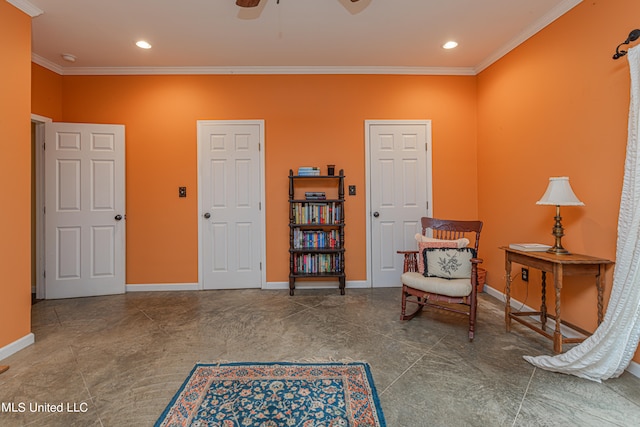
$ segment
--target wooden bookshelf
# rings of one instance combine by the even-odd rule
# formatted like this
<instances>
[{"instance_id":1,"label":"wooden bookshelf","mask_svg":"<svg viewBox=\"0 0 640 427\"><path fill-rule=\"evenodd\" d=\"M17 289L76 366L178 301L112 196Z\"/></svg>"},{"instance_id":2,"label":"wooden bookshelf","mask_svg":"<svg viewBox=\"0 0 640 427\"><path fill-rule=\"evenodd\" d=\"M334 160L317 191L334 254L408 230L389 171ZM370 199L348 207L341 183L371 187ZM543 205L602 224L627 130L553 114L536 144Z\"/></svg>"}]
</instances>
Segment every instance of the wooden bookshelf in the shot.
<instances>
[{"instance_id":1,"label":"wooden bookshelf","mask_svg":"<svg viewBox=\"0 0 640 427\"><path fill-rule=\"evenodd\" d=\"M289 256L290 260L289 293L293 297L296 281L302 279L337 279L341 295L345 293L346 276L344 266L345 259L344 236L345 219L344 210L344 173L342 169L337 176L326 175L316 176L296 175L290 169L289 178Z\"/></svg>"}]
</instances>

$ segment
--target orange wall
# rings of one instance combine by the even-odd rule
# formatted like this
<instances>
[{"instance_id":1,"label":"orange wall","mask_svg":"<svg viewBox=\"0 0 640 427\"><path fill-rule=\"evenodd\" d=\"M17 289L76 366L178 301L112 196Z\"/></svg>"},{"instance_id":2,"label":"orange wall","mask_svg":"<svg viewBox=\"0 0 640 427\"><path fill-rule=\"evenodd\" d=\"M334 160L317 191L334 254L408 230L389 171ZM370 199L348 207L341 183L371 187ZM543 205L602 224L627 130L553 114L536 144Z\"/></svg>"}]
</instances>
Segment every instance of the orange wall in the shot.
<instances>
[{"instance_id":1,"label":"orange wall","mask_svg":"<svg viewBox=\"0 0 640 427\"><path fill-rule=\"evenodd\" d=\"M615 47L626 38L630 30L639 26L640 4L637 0L617 0L582 3L478 76L479 215L485 222L483 253L489 273L488 282L502 291L504 282L504 255L497 247L514 242L534 242L553 243L551 232L556 208L534 204L544 192L550 176L569 176L574 191L586 206L561 208L565 231L564 246L571 251L615 260L617 224L623 177L629 102L629 71L627 59L611 60ZM564 318L589 330L595 329L597 323L595 306L596 296L595 287L569 281L563 288L562 313ZM532 307L539 307L540 293L534 284L541 278L534 272L528 286L518 278L512 287L512 296ZM614 271L610 268L607 275L606 302L610 293Z\"/></svg>"},{"instance_id":2,"label":"orange wall","mask_svg":"<svg viewBox=\"0 0 640 427\"><path fill-rule=\"evenodd\" d=\"M32 112L51 119L54 121L62 121L62 76L36 64L32 64L31 110Z\"/></svg>"},{"instance_id":3,"label":"orange wall","mask_svg":"<svg viewBox=\"0 0 640 427\"><path fill-rule=\"evenodd\" d=\"M62 76L62 120L74 122L117 123L126 125L127 283L191 283L197 281L197 180L196 121L208 119L265 119L267 255L267 282L284 282L288 280L288 240L287 211L288 171L304 164L324 165L332 163L345 170L347 185L357 185L357 196L348 197L346 234L348 257L347 276L349 280L366 280L365 223L365 174L364 119L431 119L433 131L434 206L435 215L475 218L477 214L476 165L476 77L429 76L277 75L211 76ZM57 85L55 78L34 72L34 87L43 88L42 96L50 96L48 85ZM34 92L34 113L43 115L52 109ZM188 198L180 199L177 195L179 186L188 186ZM451 184L461 189L461 193L451 194ZM455 163L455 175L450 167Z\"/></svg>"},{"instance_id":4,"label":"orange wall","mask_svg":"<svg viewBox=\"0 0 640 427\"><path fill-rule=\"evenodd\" d=\"M31 22L29 17L8 3L0 0L0 50L0 55L3 59L0 69L0 130L2 149L0 160L0 180L3 184L3 206L0 210L0 222L4 227L0 241L0 269L2 276L0 283L0 348L30 334L31 262L31 178L30 102L31 82Z\"/></svg>"}]
</instances>

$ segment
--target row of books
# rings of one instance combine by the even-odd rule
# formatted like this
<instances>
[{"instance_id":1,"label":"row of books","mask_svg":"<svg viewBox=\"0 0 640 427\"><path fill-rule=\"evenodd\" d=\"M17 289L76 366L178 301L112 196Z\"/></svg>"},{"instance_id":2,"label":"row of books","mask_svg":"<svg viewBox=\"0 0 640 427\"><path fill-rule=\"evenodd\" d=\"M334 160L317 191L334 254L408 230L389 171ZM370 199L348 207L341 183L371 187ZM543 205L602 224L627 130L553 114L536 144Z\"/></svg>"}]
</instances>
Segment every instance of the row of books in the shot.
<instances>
[{"instance_id":1,"label":"row of books","mask_svg":"<svg viewBox=\"0 0 640 427\"><path fill-rule=\"evenodd\" d=\"M337 202L317 203L298 202L291 204L294 224L340 224L342 221L342 204Z\"/></svg>"},{"instance_id":2,"label":"row of books","mask_svg":"<svg viewBox=\"0 0 640 427\"><path fill-rule=\"evenodd\" d=\"M298 168L298 176L320 176L320 168L318 167L307 167L303 166Z\"/></svg>"},{"instance_id":3,"label":"row of books","mask_svg":"<svg viewBox=\"0 0 640 427\"><path fill-rule=\"evenodd\" d=\"M341 247L340 234L338 230L330 230L326 231L316 230L306 230L294 229L293 234L293 245L294 249L332 249Z\"/></svg>"},{"instance_id":4,"label":"row of books","mask_svg":"<svg viewBox=\"0 0 640 427\"><path fill-rule=\"evenodd\" d=\"M308 274L341 272L342 270L341 264L342 254L338 253L339 254L302 254L293 256L294 266L294 273L303 273Z\"/></svg>"}]
</instances>

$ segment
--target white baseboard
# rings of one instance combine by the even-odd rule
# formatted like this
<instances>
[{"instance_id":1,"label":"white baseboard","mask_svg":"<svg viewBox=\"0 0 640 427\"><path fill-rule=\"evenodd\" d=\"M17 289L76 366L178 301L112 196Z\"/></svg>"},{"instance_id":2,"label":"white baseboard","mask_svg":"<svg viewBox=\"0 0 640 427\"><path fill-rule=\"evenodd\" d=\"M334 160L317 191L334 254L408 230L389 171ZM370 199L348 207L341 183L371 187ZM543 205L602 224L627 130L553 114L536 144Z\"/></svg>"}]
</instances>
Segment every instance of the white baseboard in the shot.
<instances>
[{"instance_id":1,"label":"white baseboard","mask_svg":"<svg viewBox=\"0 0 640 427\"><path fill-rule=\"evenodd\" d=\"M483 291L503 302L506 302L505 295L501 292L485 284ZM538 311L512 298L510 300L510 306L519 310L530 311ZM565 337L574 338L578 338L584 336L561 324L561 332ZM640 364L633 361L631 361L629 366L625 370L637 377L640 378ZM548 322L551 329L555 328L555 321L549 318Z\"/></svg>"},{"instance_id":2,"label":"white baseboard","mask_svg":"<svg viewBox=\"0 0 640 427\"><path fill-rule=\"evenodd\" d=\"M530 307L515 299L511 297L510 302L510 306L518 311L539 311L539 308L537 309ZM568 338L581 338L585 336L583 335L565 325L561 324L561 331L562 335ZM505 295L497 290L487 285L484 286L484 291L488 294L498 299L503 302L507 302L506 301ZM547 322L550 329L555 329L555 321L549 318ZM537 320L538 318L534 316L530 316L533 320Z\"/></svg>"},{"instance_id":3,"label":"white baseboard","mask_svg":"<svg viewBox=\"0 0 640 427\"><path fill-rule=\"evenodd\" d=\"M631 361L629 365L626 369L626 371L635 376L639 378L640 378L640 364L633 361Z\"/></svg>"},{"instance_id":4,"label":"white baseboard","mask_svg":"<svg viewBox=\"0 0 640 427\"><path fill-rule=\"evenodd\" d=\"M169 283L165 284L126 284L126 292L151 292L174 291L189 291L200 290L199 283Z\"/></svg>"},{"instance_id":5,"label":"white baseboard","mask_svg":"<svg viewBox=\"0 0 640 427\"><path fill-rule=\"evenodd\" d=\"M30 333L25 336L1 348L0 349L0 361L33 344L35 340L35 337L33 333Z\"/></svg>"},{"instance_id":6,"label":"white baseboard","mask_svg":"<svg viewBox=\"0 0 640 427\"><path fill-rule=\"evenodd\" d=\"M334 280L320 281L301 281L296 281L296 289L329 289L338 287L338 282ZM289 290L289 282L268 282L261 288L265 290ZM369 284L365 281L348 281L344 284L346 289L363 288L370 288Z\"/></svg>"}]
</instances>

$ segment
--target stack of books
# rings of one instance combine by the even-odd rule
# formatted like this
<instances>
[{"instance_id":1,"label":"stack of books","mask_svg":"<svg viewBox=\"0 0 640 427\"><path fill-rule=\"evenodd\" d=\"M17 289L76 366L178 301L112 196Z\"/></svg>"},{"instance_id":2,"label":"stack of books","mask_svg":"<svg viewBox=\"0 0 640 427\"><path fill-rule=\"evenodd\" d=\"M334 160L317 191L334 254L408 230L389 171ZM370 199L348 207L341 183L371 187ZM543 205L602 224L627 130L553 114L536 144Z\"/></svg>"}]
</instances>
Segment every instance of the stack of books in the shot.
<instances>
[{"instance_id":1,"label":"stack of books","mask_svg":"<svg viewBox=\"0 0 640 427\"><path fill-rule=\"evenodd\" d=\"M304 167L304 166L298 168L298 176L320 176L320 168L318 167Z\"/></svg>"},{"instance_id":2,"label":"stack of books","mask_svg":"<svg viewBox=\"0 0 640 427\"><path fill-rule=\"evenodd\" d=\"M546 251L552 247L544 244L534 243L513 243L509 245L510 249L528 252L541 252Z\"/></svg>"},{"instance_id":3,"label":"stack of books","mask_svg":"<svg viewBox=\"0 0 640 427\"><path fill-rule=\"evenodd\" d=\"M305 192L305 199L308 200L326 200L326 196L325 192Z\"/></svg>"}]
</instances>

